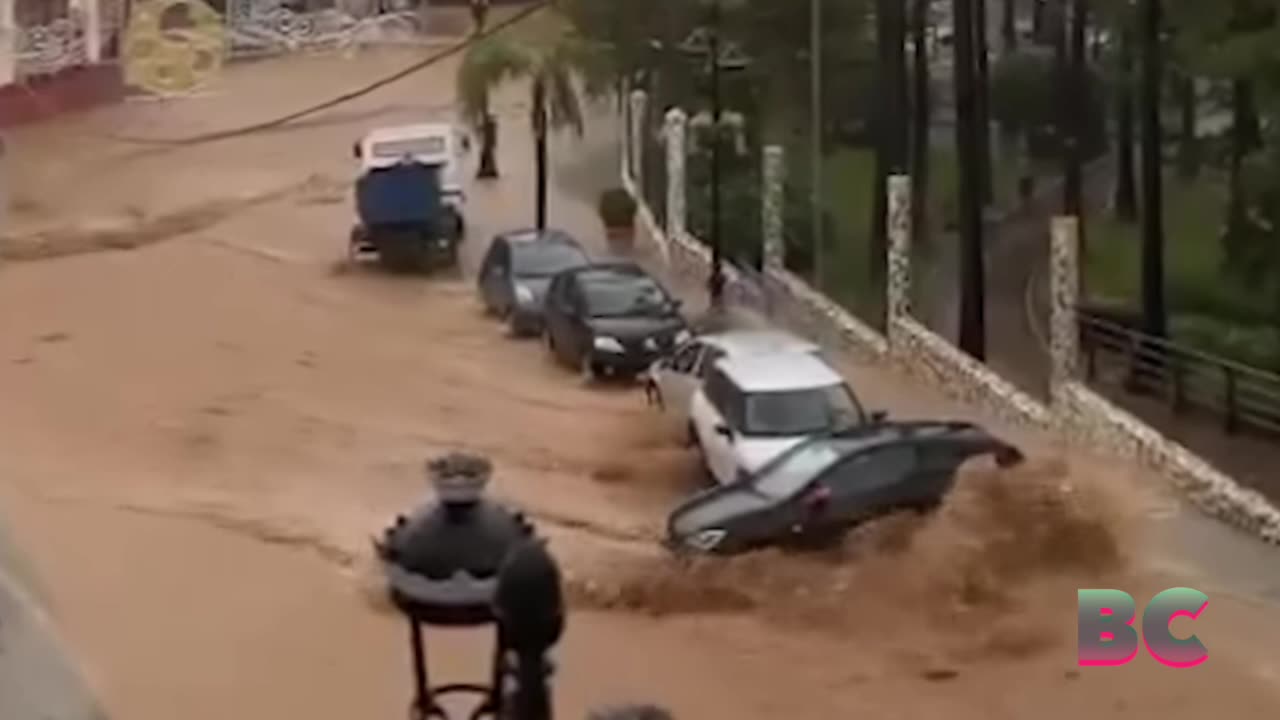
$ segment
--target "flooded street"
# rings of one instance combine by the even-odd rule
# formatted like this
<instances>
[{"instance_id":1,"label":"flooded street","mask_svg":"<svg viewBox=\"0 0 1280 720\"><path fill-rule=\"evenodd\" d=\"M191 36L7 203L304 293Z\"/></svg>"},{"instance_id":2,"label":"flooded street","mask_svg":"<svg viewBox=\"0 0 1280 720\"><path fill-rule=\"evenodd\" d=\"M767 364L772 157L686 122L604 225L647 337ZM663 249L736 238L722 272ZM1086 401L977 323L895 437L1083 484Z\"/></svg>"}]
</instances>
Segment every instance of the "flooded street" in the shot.
<instances>
[{"instance_id":1,"label":"flooded street","mask_svg":"<svg viewBox=\"0 0 1280 720\"><path fill-rule=\"evenodd\" d=\"M642 699L666 704L681 718L830 720L845 717L1065 720L1088 716L1272 718L1280 704L1280 615L1259 596L1275 585L1247 567L1220 577L1240 597L1217 597L1194 628L1213 658L1198 669L1170 671L1144 654L1127 668L1081 669L1075 663L1075 587L1114 581L1143 601L1170 584L1197 584L1216 560L1179 549L1177 527L1152 519L1136 473L1085 457L1027 480L1051 486L1060 481L1116 493L1115 515L1088 525L1070 509L1014 489L1006 507L986 508L982 491L963 495L908 549L840 566L773 556L684 576L653 545L666 508L690 486L689 461L636 390L589 388L549 360L539 341L515 342L480 312L470 277L491 235L533 221L532 160L522 88L500 98L502 179L469 188L462 277L397 278L342 263L352 213L353 141L371 127L429 118L451 119L453 66L448 63L294 126L213 143L172 148L120 143L118 135L176 137L252 123L327 99L409 64L413 54L387 51L346 58L299 58L233 67L209 96L165 103L135 103L10 134L11 236L0 243L0 515L35 575L66 645L112 720L339 720L404 717L411 696L407 629L376 599L367 538L427 493L423 461L449 449L470 449L495 460L495 492L530 511L569 573L575 606L557 662L558 717L579 718L599 704ZM559 138L550 218L602 252L602 231L576 163L608 146L612 128L596 123L583 141ZM878 369L851 366L852 380L873 405L906 415L954 410ZM484 675L488 637L428 634L435 679L471 680ZM981 576L995 600L973 615L956 614L945 593ZM1027 517L1070 529L1029 540L1010 564L1002 523L1033 533ZM1124 560L1103 564L1087 542L1114 536ZM710 600L727 592L742 601L729 612ZM1256 565L1274 564L1276 553L1260 549Z\"/></svg>"}]
</instances>

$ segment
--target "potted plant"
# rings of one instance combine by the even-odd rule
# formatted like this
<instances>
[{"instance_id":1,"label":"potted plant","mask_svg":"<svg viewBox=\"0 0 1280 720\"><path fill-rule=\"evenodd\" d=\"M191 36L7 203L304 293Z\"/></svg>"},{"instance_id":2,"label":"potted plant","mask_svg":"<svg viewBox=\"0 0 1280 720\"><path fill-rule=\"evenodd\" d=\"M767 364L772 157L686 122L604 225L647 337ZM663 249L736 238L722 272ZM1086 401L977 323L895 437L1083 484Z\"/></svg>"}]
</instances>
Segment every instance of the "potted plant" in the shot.
<instances>
[{"instance_id":1,"label":"potted plant","mask_svg":"<svg viewBox=\"0 0 1280 720\"><path fill-rule=\"evenodd\" d=\"M619 188L613 188L603 192L599 197L598 210L606 230L606 235L611 243L632 244L634 240L636 205L635 201L625 189Z\"/></svg>"}]
</instances>

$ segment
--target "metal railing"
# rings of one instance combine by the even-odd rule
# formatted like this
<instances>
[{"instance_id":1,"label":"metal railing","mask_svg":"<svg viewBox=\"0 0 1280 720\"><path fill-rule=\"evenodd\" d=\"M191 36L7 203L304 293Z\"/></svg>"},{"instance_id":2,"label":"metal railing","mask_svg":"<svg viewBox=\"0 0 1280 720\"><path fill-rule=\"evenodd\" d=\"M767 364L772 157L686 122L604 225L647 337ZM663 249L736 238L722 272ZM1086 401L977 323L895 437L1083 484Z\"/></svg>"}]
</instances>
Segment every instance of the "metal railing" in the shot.
<instances>
[{"instance_id":1,"label":"metal railing","mask_svg":"<svg viewBox=\"0 0 1280 720\"><path fill-rule=\"evenodd\" d=\"M1131 393L1164 400L1174 413L1206 412L1221 419L1222 429L1230 435L1246 429L1280 436L1280 375L1275 374L1144 334L1120 319L1100 312L1081 309L1078 314L1084 371L1087 380L1103 384L1116 384Z\"/></svg>"}]
</instances>

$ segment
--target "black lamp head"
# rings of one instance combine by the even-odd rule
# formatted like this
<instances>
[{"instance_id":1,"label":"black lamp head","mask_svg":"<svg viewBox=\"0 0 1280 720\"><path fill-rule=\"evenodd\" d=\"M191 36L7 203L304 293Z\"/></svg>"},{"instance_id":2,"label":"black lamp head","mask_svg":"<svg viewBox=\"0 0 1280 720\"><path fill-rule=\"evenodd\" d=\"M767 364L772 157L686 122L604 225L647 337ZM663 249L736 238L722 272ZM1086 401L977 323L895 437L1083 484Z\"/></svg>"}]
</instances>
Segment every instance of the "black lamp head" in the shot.
<instances>
[{"instance_id":1,"label":"black lamp head","mask_svg":"<svg viewBox=\"0 0 1280 720\"><path fill-rule=\"evenodd\" d=\"M541 539L531 538L517 545L508 555L499 573L494 599L494 611L499 623L503 643L509 649L521 654L535 654L545 652L560 640L565 624L560 570Z\"/></svg>"}]
</instances>

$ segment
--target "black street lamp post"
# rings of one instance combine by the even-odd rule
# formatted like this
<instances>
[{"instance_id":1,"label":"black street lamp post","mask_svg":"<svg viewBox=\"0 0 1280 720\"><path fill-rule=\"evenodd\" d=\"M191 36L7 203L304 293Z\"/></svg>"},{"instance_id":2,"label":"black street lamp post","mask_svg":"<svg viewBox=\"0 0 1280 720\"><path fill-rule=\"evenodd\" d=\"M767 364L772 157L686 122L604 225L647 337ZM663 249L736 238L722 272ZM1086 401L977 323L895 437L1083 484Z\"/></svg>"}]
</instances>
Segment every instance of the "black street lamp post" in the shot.
<instances>
[{"instance_id":1,"label":"black street lamp post","mask_svg":"<svg viewBox=\"0 0 1280 720\"><path fill-rule=\"evenodd\" d=\"M709 91L711 110L710 206L709 229L712 254L711 267L707 283L712 308L721 308L724 286L723 259L723 243L721 235L721 197L720 164L722 144L722 100L721 71L744 70L750 63L734 45L722 42L720 34L721 14L720 0L711 0L709 4L709 17L706 25L697 29L679 46L688 56L704 60L709 82Z\"/></svg>"}]
</instances>

